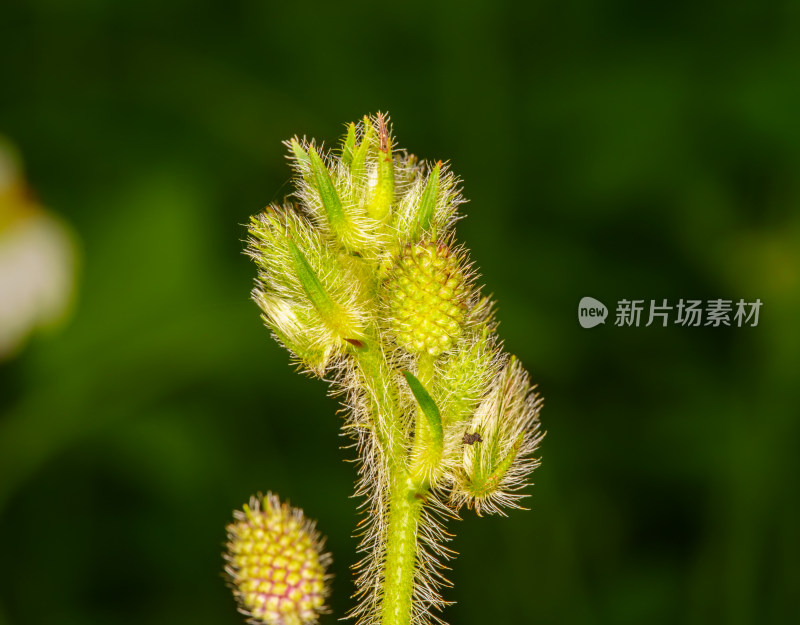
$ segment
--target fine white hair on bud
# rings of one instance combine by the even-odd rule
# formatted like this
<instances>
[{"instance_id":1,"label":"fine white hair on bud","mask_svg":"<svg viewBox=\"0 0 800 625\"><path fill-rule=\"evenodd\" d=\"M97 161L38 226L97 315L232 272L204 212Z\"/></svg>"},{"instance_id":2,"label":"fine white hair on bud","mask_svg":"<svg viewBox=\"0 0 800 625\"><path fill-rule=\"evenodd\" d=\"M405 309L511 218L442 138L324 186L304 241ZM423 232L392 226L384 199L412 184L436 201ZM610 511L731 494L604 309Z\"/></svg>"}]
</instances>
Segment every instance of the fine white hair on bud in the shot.
<instances>
[{"instance_id":1,"label":"fine white hair on bud","mask_svg":"<svg viewBox=\"0 0 800 625\"><path fill-rule=\"evenodd\" d=\"M409 185L407 191L398 202L397 209L393 224L397 239L402 244L417 241L424 238L433 239L441 238L448 234L458 218L457 211L459 205L465 202L459 191L459 181L449 170L447 166L440 161L427 169L426 175L415 175Z\"/></svg>"},{"instance_id":2,"label":"fine white hair on bud","mask_svg":"<svg viewBox=\"0 0 800 625\"><path fill-rule=\"evenodd\" d=\"M349 265L306 219L292 210L270 209L251 220L249 254L256 262L259 272L253 298L262 310L265 322L274 332L277 338L311 371L321 376L333 357L342 355L348 346L348 340L360 340L368 315L366 299L360 287L362 282L351 270Z\"/></svg>"},{"instance_id":3,"label":"fine white hair on bud","mask_svg":"<svg viewBox=\"0 0 800 625\"><path fill-rule=\"evenodd\" d=\"M489 393L478 406L466 430L464 437L477 435L477 440L464 445L462 466L451 493L451 502L457 508L465 504L480 515L484 512L505 514L502 508L519 507L518 500L524 496L520 491L527 483L526 479L540 461L532 457L542 438L538 416L542 401L531 386L528 373L513 356L503 370L496 375Z\"/></svg>"},{"instance_id":4,"label":"fine white hair on bud","mask_svg":"<svg viewBox=\"0 0 800 625\"><path fill-rule=\"evenodd\" d=\"M362 560L356 567L356 606L349 615L360 625L422 625L442 621L434 614L447 604L439 590L448 584L442 573L453 554L446 546L449 537L442 523L465 505L481 515L516 507L537 460L533 457L541 437L538 415L541 403L520 363L505 353L497 332L493 301L480 293L476 272L454 231L462 199L459 181L444 162L424 162L396 146L388 116L380 113L346 126L346 134L334 150L297 136L286 143L295 177L295 205L271 206L250 221L247 252L259 268L253 295L266 325L306 370L331 381L334 392L343 396L347 417L344 430L353 436L360 463L356 495L363 497L364 518L358 527ZM241 594L255 606L273 600L257 586ZM246 508L240 522L254 522Z\"/></svg>"},{"instance_id":5,"label":"fine white hair on bud","mask_svg":"<svg viewBox=\"0 0 800 625\"><path fill-rule=\"evenodd\" d=\"M446 432L443 471L447 472L451 483L459 480L464 450L464 433L468 429L467 425L481 400L490 392L493 382L507 361L507 357L501 351L495 336L484 330L471 331L468 336L462 338L447 358L442 360L437 369L437 383L433 390L433 395L442 412Z\"/></svg>"}]
</instances>

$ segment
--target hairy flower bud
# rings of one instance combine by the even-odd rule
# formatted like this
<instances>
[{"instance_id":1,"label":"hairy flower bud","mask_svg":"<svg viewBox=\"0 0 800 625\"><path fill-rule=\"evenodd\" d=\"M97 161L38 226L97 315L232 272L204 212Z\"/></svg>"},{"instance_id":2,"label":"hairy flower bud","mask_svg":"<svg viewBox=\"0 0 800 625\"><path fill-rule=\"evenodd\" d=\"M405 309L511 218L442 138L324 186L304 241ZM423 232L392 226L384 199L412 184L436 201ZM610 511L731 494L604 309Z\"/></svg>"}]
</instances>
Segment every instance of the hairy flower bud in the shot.
<instances>
[{"instance_id":1,"label":"hairy flower bud","mask_svg":"<svg viewBox=\"0 0 800 625\"><path fill-rule=\"evenodd\" d=\"M319 614L324 612L324 600L327 594L325 569L330 563L330 555L321 553L324 542L316 531L314 522L304 519L302 510L280 503L277 497L270 493L265 497L253 497L249 505L234 513L235 521L227 527L229 540L225 557L229 564L226 568L241 611L251 617L251 622L273 625L304 625L316 622Z\"/></svg>"},{"instance_id":2,"label":"hairy flower bud","mask_svg":"<svg viewBox=\"0 0 800 625\"><path fill-rule=\"evenodd\" d=\"M396 336L398 344L413 353L427 353L436 357L451 348L462 331L465 320L469 290L460 255L454 252L445 244L434 242L422 242L414 245L406 245L386 284L391 329Z\"/></svg>"},{"instance_id":3,"label":"hairy flower bud","mask_svg":"<svg viewBox=\"0 0 800 625\"><path fill-rule=\"evenodd\" d=\"M271 208L251 220L249 253L259 266L259 273L253 297L263 311L265 321L275 334L297 357L300 362L317 375L322 375L332 360L344 352L350 340L360 340L365 317L364 300L359 281L346 257L337 253L307 219L289 210Z\"/></svg>"},{"instance_id":4,"label":"hairy flower bud","mask_svg":"<svg viewBox=\"0 0 800 625\"><path fill-rule=\"evenodd\" d=\"M542 437L538 416L541 400L531 386L529 376L517 359L512 356L505 368L496 375L491 391L481 402L465 432L468 436L463 446L463 463L451 493L451 504L457 508L465 504L479 514L483 512L503 514L502 507L519 507L516 502L524 495L517 492L527 484L526 479L539 462L532 457Z\"/></svg>"}]
</instances>

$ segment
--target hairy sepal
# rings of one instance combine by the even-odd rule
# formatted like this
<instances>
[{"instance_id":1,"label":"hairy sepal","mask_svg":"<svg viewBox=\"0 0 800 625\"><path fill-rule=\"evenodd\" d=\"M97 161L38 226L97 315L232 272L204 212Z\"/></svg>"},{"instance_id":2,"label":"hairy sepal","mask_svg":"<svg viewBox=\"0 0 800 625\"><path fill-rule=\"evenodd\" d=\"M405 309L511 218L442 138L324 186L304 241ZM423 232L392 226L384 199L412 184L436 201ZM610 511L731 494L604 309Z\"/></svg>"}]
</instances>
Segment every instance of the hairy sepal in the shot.
<instances>
[{"instance_id":1,"label":"hairy sepal","mask_svg":"<svg viewBox=\"0 0 800 625\"><path fill-rule=\"evenodd\" d=\"M459 190L459 181L449 170L446 164L439 162L433 166L423 169L417 164L417 173L409 183L405 192L398 202L393 222L393 229L399 246L425 239L433 240L440 239L449 234L457 218L457 207L464 202Z\"/></svg>"},{"instance_id":2,"label":"hairy sepal","mask_svg":"<svg viewBox=\"0 0 800 625\"><path fill-rule=\"evenodd\" d=\"M532 457L542 437L538 417L541 401L531 386L528 374L517 360L512 357L502 371L495 376L490 393L480 402L467 429L480 435L482 441L464 445L462 461L451 494L451 503L457 508L465 504L480 515L485 512L504 514L503 508L519 508L518 500L524 496L519 491L526 486L529 475L538 464L538 460Z\"/></svg>"},{"instance_id":3,"label":"hairy sepal","mask_svg":"<svg viewBox=\"0 0 800 625\"><path fill-rule=\"evenodd\" d=\"M256 261L259 271L253 297L262 310L265 322L305 366L320 376L333 358L344 354L349 345L362 338L368 315L368 303L358 278L347 265L339 261L339 255L313 228L303 217L292 211L271 208L251 220L249 255Z\"/></svg>"},{"instance_id":4,"label":"hairy sepal","mask_svg":"<svg viewBox=\"0 0 800 625\"><path fill-rule=\"evenodd\" d=\"M381 255L387 247L390 239L382 221L374 219L369 213L368 209L371 192L368 182L369 173L377 168L377 157L370 154L371 141L365 145L348 146L346 137L344 147L353 157L348 161L330 154L319 146L296 137L286 142L290 152L289 156L298 175L296 195L304 212L320 232L347 253L373 258ZM357 163L363 164L364 170L362 175Z\"/></svg>"}]
</instances>

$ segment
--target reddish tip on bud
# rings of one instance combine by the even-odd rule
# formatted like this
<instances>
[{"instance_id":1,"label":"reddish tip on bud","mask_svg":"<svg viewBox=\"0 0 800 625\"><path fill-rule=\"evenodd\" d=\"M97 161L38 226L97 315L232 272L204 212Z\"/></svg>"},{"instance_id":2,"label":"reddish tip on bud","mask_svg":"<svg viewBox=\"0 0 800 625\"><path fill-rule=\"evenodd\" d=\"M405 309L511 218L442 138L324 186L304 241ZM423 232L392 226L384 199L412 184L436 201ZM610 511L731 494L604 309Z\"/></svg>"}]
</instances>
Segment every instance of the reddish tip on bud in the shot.
<instances>
[{"instance_id":1,"label":"reddish tip on bud","mask_svg":"<svg viewBox=\"0 0 800 625\"><path fill-rule=\"evenodd\" d=\"M377 123L378 127L379 139L379 147L382 152L387 153L389 150L389 136L387 127L385 122L385 118L383 114L379 112L376 116Z\"/></svg>"}]
</instances>

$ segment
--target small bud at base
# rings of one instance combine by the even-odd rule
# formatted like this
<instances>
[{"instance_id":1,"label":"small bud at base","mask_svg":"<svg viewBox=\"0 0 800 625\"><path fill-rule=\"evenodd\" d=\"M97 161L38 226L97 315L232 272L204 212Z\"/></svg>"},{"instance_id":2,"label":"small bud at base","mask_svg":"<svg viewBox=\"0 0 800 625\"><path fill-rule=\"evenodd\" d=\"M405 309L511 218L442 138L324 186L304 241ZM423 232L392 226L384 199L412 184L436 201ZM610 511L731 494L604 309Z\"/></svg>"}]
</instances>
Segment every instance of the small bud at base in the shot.
<instances>
[{"instance_id":1,"label":"small bud at base","mask_svg":"<svg viewBox=\"0 0 800 625\"><path fill-rule=\"evenodd\" d=\"M241 611L251 617L250 622L272 625L309 625L316 622L319 614L324 612L324 599L327 594L325 569L330 562L330 555L321 553L323 544L314 528L314 523L304 519L302 511L280 503L276 496L269 494L265 497L252 498L249 506L245 505L244 510L234 512L235 522L227 527L229 541L225 557L228 562L226 569Z\"/></svg>"}]
</instances>

